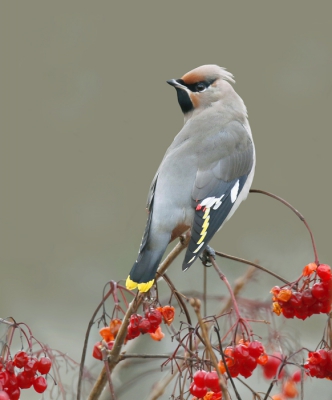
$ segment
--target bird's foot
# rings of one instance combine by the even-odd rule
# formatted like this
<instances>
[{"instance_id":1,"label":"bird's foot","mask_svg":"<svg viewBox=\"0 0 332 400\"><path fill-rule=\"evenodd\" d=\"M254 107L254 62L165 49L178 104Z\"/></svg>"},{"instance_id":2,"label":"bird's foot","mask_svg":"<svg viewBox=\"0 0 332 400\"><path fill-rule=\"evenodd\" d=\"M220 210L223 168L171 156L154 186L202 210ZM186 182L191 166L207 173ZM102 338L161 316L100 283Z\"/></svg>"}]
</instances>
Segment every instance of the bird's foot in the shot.
<instances>
[{"instance_id":1,"label":"bird's foot","mask_svg":"<svg viewBox=\"0 0 332 400\"><path fill-rule=\"evenodd\" d=\"M211 246L207 245L202 254L199 258L200 258L204 266L209 267L213 266L212 265L210 262L210 258L211 256L214 260L216 255L216 254L214 249Z\"/></svg>"}]
</instances>

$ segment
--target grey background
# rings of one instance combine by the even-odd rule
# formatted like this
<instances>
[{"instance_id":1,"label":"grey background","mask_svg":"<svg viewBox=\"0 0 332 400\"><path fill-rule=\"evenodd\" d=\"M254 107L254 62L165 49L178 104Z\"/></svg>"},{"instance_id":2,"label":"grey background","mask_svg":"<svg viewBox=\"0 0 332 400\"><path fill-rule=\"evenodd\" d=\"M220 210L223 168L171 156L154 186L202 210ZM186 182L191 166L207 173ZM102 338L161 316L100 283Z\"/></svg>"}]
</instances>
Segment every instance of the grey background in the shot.
<instances>
[{"instance_id":1,"label":"grey background","mask_svg":"<svg viewBox=\"0 0 332 400\"><path fill-rule=\"evenodd\" d=\"M315 235L321 261L331 263L331 180L330 176L332 85L331 7L328 1L294 1L271 2L255 1L111 2L14 1L1 3L1 262L0 317L11 316L28 324L38 339L79 359L87 323L100 297L105 281L125 278L136 256L146 218L145 203L150 182L166 149L182 125L182 115L177 103L175 91L166 84L167 79L178 78L191 69L203 64L215 63L225 67L235 75L237 91L246 102L257 151L257 167L253 187L271 191L287 199L305 215ZM313 260L309 237L299 220L286 209L272 200L253 193L212 242L216 249L250 259L258 259L264 266L280 272L289 280L296 278L305 264ZM201 268L198 264L182 275L179 260L169 272L181 291L190 286L201 290ZM320 340L325 318L321 316L295 326L297 333L302 332L304 342L311 340L313 347ZM276 281L261 274L247 296L267 298L269 289ZM233 263L225 263L225 272L232 281L245 267ZM315 382L308 386L307 399L311 390L322 391L326 382ZM28 390L21 399L35 398ZM215 280L212 270L209 274L211 283Z\"/></svg>"}]
</instances>

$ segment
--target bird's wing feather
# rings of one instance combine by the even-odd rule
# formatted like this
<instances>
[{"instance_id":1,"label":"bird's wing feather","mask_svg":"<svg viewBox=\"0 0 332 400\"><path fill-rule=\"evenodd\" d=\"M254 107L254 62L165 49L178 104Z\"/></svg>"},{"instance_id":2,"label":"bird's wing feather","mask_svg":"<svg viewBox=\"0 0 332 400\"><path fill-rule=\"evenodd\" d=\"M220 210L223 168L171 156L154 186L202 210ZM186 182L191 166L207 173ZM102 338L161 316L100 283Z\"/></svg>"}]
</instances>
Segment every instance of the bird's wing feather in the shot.
<instances>
[{"instance_id":1,"label":"bird's wing feather","mask_svg":"<svg viewBox=\"0 0 332 400\"><path fill-rule=\"evenodd\" d=\"M192 193L192 205L195 209L195 214L191 234L191 239L185 257L183 265L184 270L190 267L205 248L213 236L221 226L231 211L242 189L253 166L254 150L253 144L249 135L243 126L238 123L228 127L227 131L220 132L216 138L215 143L220 143L220 154L222 155L219 160L210 162L198 169ZM228 148L225 155L225 143L227 143ZM227 135L227 141L224 140Z\"/></svg>"}]
</instances>

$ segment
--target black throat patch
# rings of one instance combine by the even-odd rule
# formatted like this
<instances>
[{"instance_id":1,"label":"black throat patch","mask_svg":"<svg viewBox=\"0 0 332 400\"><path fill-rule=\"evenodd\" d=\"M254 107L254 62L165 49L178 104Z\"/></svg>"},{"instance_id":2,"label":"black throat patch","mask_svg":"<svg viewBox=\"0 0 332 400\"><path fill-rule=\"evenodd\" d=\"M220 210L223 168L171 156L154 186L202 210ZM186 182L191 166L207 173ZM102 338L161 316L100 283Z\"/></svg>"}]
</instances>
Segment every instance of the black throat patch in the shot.
<instances>
[{"instance_id":1,"label":"black throat patch","mask_svg":"<svg viewBox=\"0 0 332 400\"><path fill-rule=\"evenodd\" d=\"M178 88L176 88L177 93L178 101L183 113L185 114L193 110L194 107L188 94L185 90Z\"/></svg>"}]
</instances>

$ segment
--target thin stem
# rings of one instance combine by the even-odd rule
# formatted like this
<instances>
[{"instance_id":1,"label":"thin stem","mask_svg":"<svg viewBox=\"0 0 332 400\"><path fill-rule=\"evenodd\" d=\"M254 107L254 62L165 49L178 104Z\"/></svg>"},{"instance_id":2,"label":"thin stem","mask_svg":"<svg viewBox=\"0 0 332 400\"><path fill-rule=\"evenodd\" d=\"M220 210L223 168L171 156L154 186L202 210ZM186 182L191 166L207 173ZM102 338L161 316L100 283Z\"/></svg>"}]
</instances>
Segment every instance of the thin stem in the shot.
<instances>
[{"instance_id":1,"label":"thin stem","mask_svg":"<svg viewBox=\"0 0 332 400\"><path fill-rule=\"evenodd\" d=\"M256 193L263 194L270 197L275 199L285 205L293 211L305 225L310 235L314 254L315 260L316 265L319 266L319 261L318 254L313 234L307 222L302 214L289 203L287 201L280 197L269 192L261 190L254 189L250 189L250 193Z\"/></svg>"},{"instance_id":2,"label":"thin stem","mask_svg":"<svg viewBox=\"0 0 332 400\"><path fill-rule=\"evenodd\" d=\"M246 264L254 266L254 267L263 271L275 277L283 282L288 285L291 285L291 283L277 274L255 263L242 258L237 257L233 256L217 251L215 251L216 255L217 255L221 257L229 259Z\"/></svg>"},{"instance_id":3,"label":"thin stem","mask_svg":"<svg viewBox=\"0 0 332 400\"><path fill-rule=\"evenodd\" d=\"M204 279L203 282L203 312L206 317L207 313L207 268L203 268Z\"/></svg>"},{"instance_id":4,"label":"thin stem","mask_svg":"<svg viewBox=\"0 0 332 400\"><path fill-rule=\"evenodd\" d=\"M232 299L233 304L235 313L236 313L238 320L242 320L242 318L238 307L237 302L235 297L231 286L227 278L222 272L216 263L213 257L211 255L210 257L210 261L218 274L220 278L225 284L229 292Z\"/></svg>"}]
</instances>

